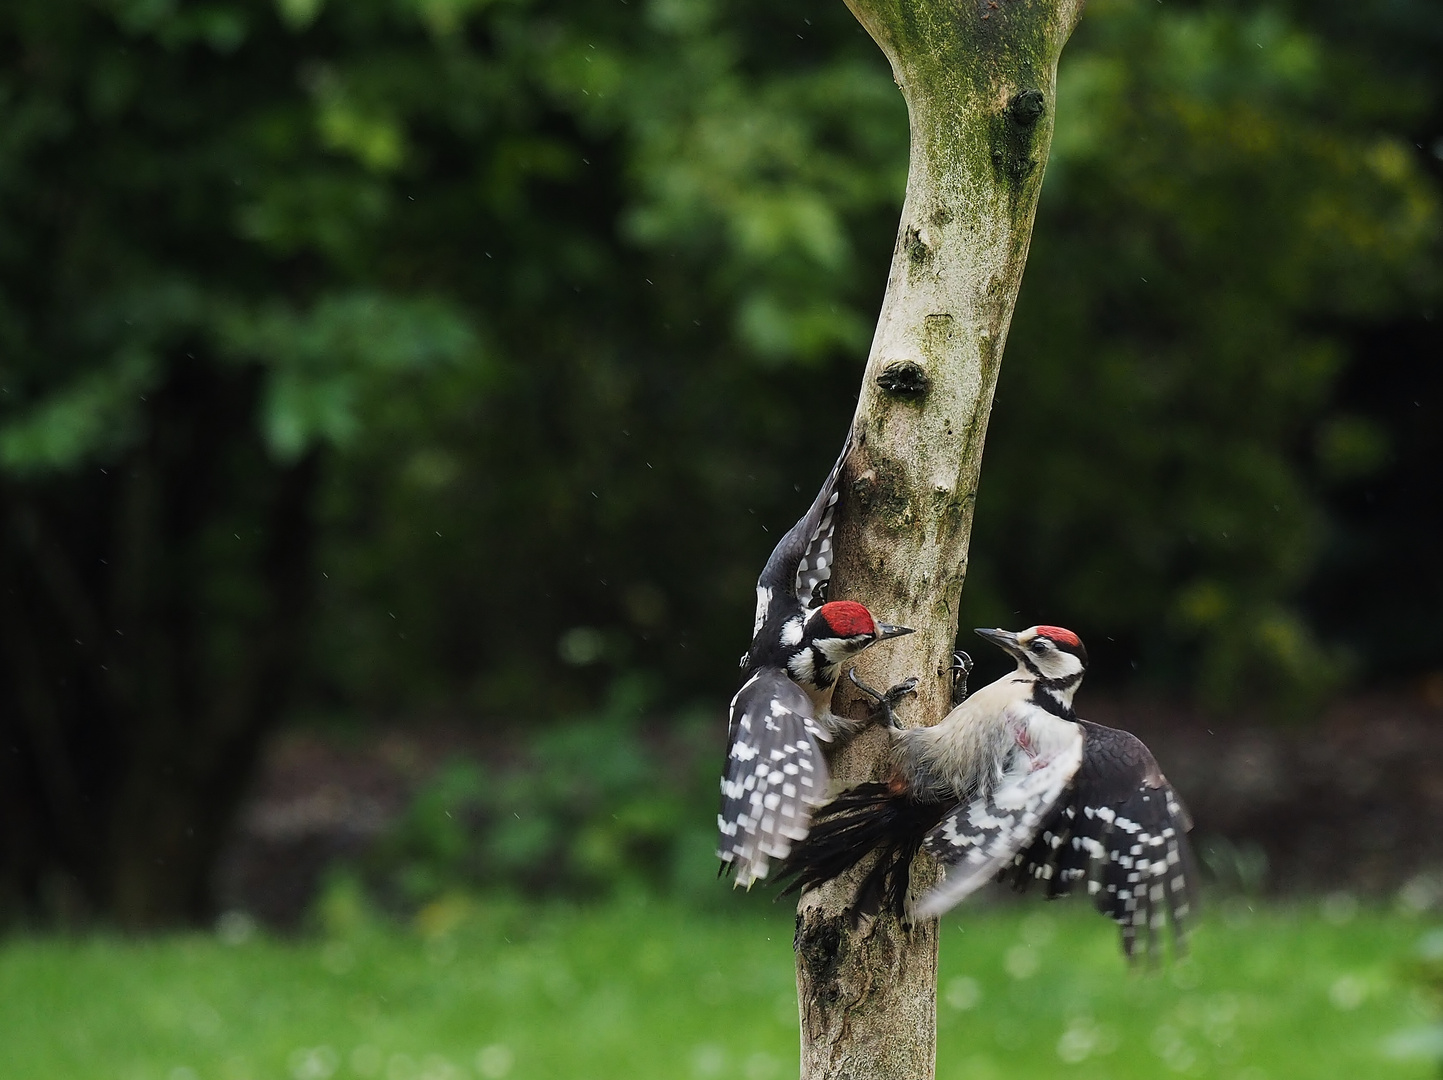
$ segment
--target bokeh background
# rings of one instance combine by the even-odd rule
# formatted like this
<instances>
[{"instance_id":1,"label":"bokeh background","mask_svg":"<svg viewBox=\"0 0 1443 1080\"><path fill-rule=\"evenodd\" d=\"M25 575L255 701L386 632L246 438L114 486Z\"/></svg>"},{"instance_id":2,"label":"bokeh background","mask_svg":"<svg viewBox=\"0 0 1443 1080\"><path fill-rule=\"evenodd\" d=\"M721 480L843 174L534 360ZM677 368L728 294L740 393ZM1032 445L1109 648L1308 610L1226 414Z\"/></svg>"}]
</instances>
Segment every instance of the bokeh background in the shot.
<instances>
[{"instance_id":1,"label":"bokeh background","mask_svg":"<svg viewBox=\"0 0 1443 1080\"><path fill-rule=\"evenodd\" d=\"M787 914L712 881L713 773L759 566L825 475L850 417L893 242L906 170L906 110L881 56L838 0L8 0L0 13L0 919L0 995L24 1076L243 1077L781 1076L791 1069ZM942 1076L1191 1074L1239 1077L1436 1074L1443 832L1443 10L1430 0L1094 0L1063 59L1051 159L987 441L961 625L1068 624L1093 656L1083 712L1143 733L1193 807L1214 896L1211 951L1151 982L1126 979L1105 926L1079 912L985 903L969 938L945 938ZM568 1059L550 1034L560 1016L575 1025Z\"/></svg>"}]
</instances>

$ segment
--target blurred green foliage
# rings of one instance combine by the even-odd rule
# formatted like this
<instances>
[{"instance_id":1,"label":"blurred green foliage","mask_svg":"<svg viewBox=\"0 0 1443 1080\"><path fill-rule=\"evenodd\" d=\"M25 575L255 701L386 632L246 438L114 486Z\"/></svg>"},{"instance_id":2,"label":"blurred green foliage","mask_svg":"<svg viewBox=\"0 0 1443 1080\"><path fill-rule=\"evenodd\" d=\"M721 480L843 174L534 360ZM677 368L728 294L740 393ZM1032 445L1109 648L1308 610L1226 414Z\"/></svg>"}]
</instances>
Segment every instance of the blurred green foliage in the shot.
<instances>
[{"instance_id":1,"label":"blurred green foliage","mask_svg":"<svg viewBox=\"0 0 1443 1080\"><path fill-rule=\"evenodd\" d=\"M317 444L335 448L320 494L325 607L311 687L348 708L458 699L487 711L516 707L562 667L557 644L576 627L599 635L587 659L660 672L677 689L721 686L744 623L748 577L817 476L842 426L879 288L905 166L905 114L881 59L837 4L805 4L789 14L690 0L567 7L384 0L287 3L16 4L11 13L3 203L10 240L1 464L27 478L121 460L146 429L143 395L188 363L257 365L265 374L255 423L279 463ZM1387 465L1389 434L1331 399L1348 354L1347 327L1431 305L1438 292L1438 189L1402 135L1437 90L1362 61L1276 11L1110 0L1092 5L1063 66L1054 156L989 445L968 609L981 622L1035 609L1124 642L1166 682L1191 682L1220 704L1247 690L1328 689L1351 661L1318 638L1296 607L1328 528L1315 478L1360 478Z\"/></svg>"},{"instance_id":2,"label":"blurred green foliage","mask_svg":"<svg viewBox=\"0 0 1443 1080\"><path fill-rule=\"evenodd\" d=\"M19 938L0 944L0 1034L14 1080L212 1077L231 1079L542 1080L571 1077L694 1080L730 1077L779 1080L796 1068L798 1023L790 910L781 906L721 914L661 902L574 906L452 896L423 910L411 929L376 922L339 897L327 934L295 942L272 939L233 913L221 919L217 933L136 938ZM1434 1014L1398 969L1422 928L1416 916L1360 912L1343 925L1310 907L1234 912L1200 927L1191 959L1160 971L1127 973L1112 926L1078 903L1023 906L955 912L941 926L937 1023L938 1074L956 1080L1150 1077L1413 1080L1436 1077L1435 1065L1388 1038L1399 1026L1423 1024Z\"/></svg>"},{"instance_id":3,"label":"blurred green foliage","mask_svg":"<svg viewBox=\"0 0 1443 1080\"><path fill-rule=\"evenodd\" d=\"M1230 705L1249 692L1316 697L1340 685L1355 659L1320 641L1296 606L1328 538L1326 483L1369 476L1388 462L1390 435L1333 393L1349 357L1346 327L1434 303L1439 285L1439 194L1413 148L1388 129L1409 117L1382 72L1364 69L1271 11L1201 8L1158 15L1154 4L1093 4L1061 71L1057 132L1028 271L1001 380L977 517L977 567L970 582L972 611L1000 614L1023 598L1035 611L1062 611L1097 637L1119 637L1164 680L1192 679L1213 705Z\"/></svg>"},{"instance_id":4,"label":"blurred green foliage","mask_svg":"<svg viewBox=\"0 0 1443 1080\"><path fill-rule=\"evenodd\" d=\"M700 716L665 734L640 726L648 695L638 681L626 680L613 687L601 712L540 729L525 744L522 758L504 764L454 758L415 796L404 816L359 868L363 882L385 907L409 913L459 890L511 888L535 895L556 893L591 898L638 890L669 892L674 886L696 892L715 877L706 857L714 845L709 814L704 810L715 801L714 733Z\"/></svg>"},{"instance_id":5,"label":"blurred green foliage","mask_svg":"<svg viewBox=\"0 0 1443 1080\"><path fill-rule=\"evenodd\" d=\"M1432 1023L1403 1026L1393 1032L1385 1045L1390 1056L1402 1060L1426 1061L1443 1068L1443 1021L1439 1020L1437 1013L1443 1006L1443 927L1435 927L1423 934L1418 940L1405 970L1413 979L1432 1006L1435 1013Z\"/></svg>"},{"instance_id":6,"label":"blurred green foliage","mask_svg":"<svg viewBox=\"0 0 1443 1080\"><path fill-rule=\"evenodd\" d=\"M906 111L879 53L836 0L624 0L543 4L522 0L11 0L0 11L0 656L0 723L13 747L0 909L73 892L136 912L205 909L206 867L267 730L296 711L393 714L439 709L530 721L594 708L596 686L643 672L670 702L722 702L747 630L755 571L823 476L846 425L885 276L906 169ZM984 467L963 623L1070 622L1090 640L1100 680L1142 679L1226 706L1252 695L1298 709L1348 678L1414 675L1443 645L1430 612L1443 592L1429 527L1443 506L1419 465L1438 449L1439 165L1443 87L1426 44L1443 34L1428 4L1278 6L1095 0L1063 62L1054 149ZM162 898L140 882L160 862L186 881ZM1388 491L1389 514L1369 517L1374 491Z\"/></svg>"}]
</instances>

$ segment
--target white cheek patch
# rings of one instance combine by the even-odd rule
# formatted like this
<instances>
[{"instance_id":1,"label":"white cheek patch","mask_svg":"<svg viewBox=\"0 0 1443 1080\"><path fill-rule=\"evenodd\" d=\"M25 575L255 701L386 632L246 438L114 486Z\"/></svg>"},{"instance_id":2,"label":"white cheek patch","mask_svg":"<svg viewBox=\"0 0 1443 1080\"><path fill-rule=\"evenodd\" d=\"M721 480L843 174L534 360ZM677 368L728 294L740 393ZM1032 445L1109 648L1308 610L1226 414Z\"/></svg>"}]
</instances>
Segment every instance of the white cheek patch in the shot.
<instances>
[{"instance_id":1,"label":"white cheek patch","mask_svg":"<svg viewBox=\"0 0 1443 1080\"><path fill-rule=\"evenodd\" d=\"M1049 679L1059 679L1069 677L1080 673L1084 670L1080 659L1074 654L1056 650L1049 650L1048 654L1037 661L1037 666L1045 677Z\"/></svg>"},{"instance_id":2,"label":"white cheek patch","mask_svg":"<svg viewBox=\"0 0 1443 1080\"><path fill-rule=\"evenodd\" d=\"M839 638L818 639L815 644L825 658L829 665L839 664L860 650L853 644L851 639Z\"/></svg>"},{"instance_id":3,"label":"white cheek patch","mask_svg":"<svg viewBox=\"0 0 1443 1080\"><path fill-rule=\"evenodd\" d=\"M804 685L816 686L816 673L812 650L808 649L799 653L788 662L788 672L795 681Z\"/></svg>"}]
</instances>

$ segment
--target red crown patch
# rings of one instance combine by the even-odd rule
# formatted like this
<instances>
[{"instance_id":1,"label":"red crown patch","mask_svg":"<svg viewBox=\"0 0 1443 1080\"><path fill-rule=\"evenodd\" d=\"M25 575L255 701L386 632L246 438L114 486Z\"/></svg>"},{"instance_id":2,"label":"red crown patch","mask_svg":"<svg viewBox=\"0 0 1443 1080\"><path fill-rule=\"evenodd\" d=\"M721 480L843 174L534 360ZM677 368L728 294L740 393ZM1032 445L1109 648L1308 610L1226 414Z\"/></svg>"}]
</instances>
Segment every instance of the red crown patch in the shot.
<instances>
[{"instance_id":1,"label":"red crown patch","mask_svg":"<svg viewBox=\"0 0 1443 1080\"><path fill-rule=\"evenodd\" d=\"M1077 648L1081 647L1080 639L1075 633L1065 628L1047 625L1040 625L1035 628L1038 635L1048 638L1058 644Z\"/></svg>"},{"instance_id":2,"label":"red crown patch","mask_svg":"<svg viewBox=\"0 0 1443 1080\"><path fill-rule=\"evenodd\" d=\"M876 623L869 611L864 605L853 601L836 601L825 604L820 610L820 615L838 636L849 637L876 633Z\"/></svg>"}]
</instances>

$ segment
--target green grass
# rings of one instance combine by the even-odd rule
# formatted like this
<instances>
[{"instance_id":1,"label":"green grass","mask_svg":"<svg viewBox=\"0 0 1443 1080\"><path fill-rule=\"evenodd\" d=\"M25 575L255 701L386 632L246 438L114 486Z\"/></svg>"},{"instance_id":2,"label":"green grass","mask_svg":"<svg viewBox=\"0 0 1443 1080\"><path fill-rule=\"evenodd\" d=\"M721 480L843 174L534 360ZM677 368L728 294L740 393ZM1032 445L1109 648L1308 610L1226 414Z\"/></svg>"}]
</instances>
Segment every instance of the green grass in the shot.
<instances>
[{"instance_id":1,"label":"green grass","mask_svg":"<svg viewBox=\"0 0 1443 1080\"><path fill-rule=\"evenodd\" d=\"M643 901L585 910L456 900L425 911L416 930L381 929L352 914L349 929L314 941L197 934L131 941L112 937L11 939L0 948L0 1074L7 1080L220 1080L376 1077L392 1080L731 1078L759 1080L795 1075L797 1029L788 911L743 903L727 914ZM1192 959L1153 973L1127 971L1109 925L1079 905L1032 905L953 913L943 930L938 1059L940 1080L1194 1076L1246 1080L1437 1077L1435 1064L1390 1059L1381 1048L1391 1032L1427 1023L1429 1002L1407 979L1408 957L1428 926L1414 917L1362 912L1341 923L1304 908L1215 916L1194 935Z\"/></svg>"}]
</instances>

